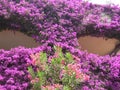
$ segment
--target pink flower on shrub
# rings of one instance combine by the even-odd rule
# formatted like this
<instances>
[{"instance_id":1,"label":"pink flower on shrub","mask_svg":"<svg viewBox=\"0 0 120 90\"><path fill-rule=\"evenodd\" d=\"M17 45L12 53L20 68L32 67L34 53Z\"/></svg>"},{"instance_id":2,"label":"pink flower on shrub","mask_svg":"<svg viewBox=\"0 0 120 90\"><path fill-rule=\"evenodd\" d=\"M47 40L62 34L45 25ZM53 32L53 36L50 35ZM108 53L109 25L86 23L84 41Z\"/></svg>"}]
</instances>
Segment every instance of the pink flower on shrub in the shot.
<instances>
[{"instance_id":1,"label":"pink flower on shrub","mask_svg":"<svg viewBox=\"0 0 120 90\"><path fill-rule=\"evenodd\" d=\"M39 65L40 63L40 59L39 61L40 57L40 53L35 53L37 54L31 54L30 56L32 59L32 64L35 65Z\"/></svg>"},{"instance_id":2,"label":"pink flower on shrub","mask_svg":"<svg viewBox=\"0 0 120 90\"><path fill-rule=\"evenodd\" d=\"M54 87L57 88L62 88L62 85L58 84L54 84Z\"/></svg>"},{"instance_id":3,"label":"pink flower on shrub","mask_svg":"<svg viewBox=\"0 0 120 90\"><path fill-rule=\"evenodd\" d=\"M30 56L32 60L32 64L35 65L37 57L33 54L30 55Z\"/></svg>"},{"instance_id":4,"label":"pink flower on shrub","mask_svg":"<svg viewBox=\"0 0 120 90\"><path fill-rule=\"evenodd\" d=\"M53 57L54 58L59 57L59 53L56 52Z\"/></svg>"},{"instance_id":5,"label":"pink flower on shrub","mask_svg":"<svg viewBox=\"0 0 120 90\"><path fill-rule=\"evenodd\" d=\"M59 84L54 84L52 85L42 86L41 89L44 90L54 90L58 89L61 90L63 86Z\"/></svg>"},{"instance_id":6,"label":"pink flower on shrub","mask_svg":"<svg viewBox=\"0 0 120 90\"><path fill-rule=\"evenodd\" d=\"M42 85L41 90L54 90L56 89L52 86L43 86Z\"/></svg>"},{"instance_id":7,"label":"pink flower on shrub","mask_svg":"<svg viewBox=\"0 0 120 90\"><path fill-rule=\"evenodd\" d=\"M67 65L68 69L67 71L65 70L62 71L62 73L68 73L66 74L71 75L75 74L76 79L80 79L80 81L85 81L89 80L89 76L81 72L80 69L81 68L80 64L69 64Z\"/></svg>"},{"instance_id":8,"label":"pink flower on shrub","mask_svg":"<svg viewBox=\"0 0 120 90\"><path fill-rule=\"evenodd\" d=\"M84 81L87 81L91 78L87 75L82 76L84 77Z\"/></svg>"},{"instance_id":9,"label":"pink flower on shrub","mask_svg":"<svg viewBox=\"0 0 120 90\"><path fill-rule=\"evenodd\" d=\"M32 84L39 82L39 78L36 78L32 80L31 81Z\"/></svg>"},{"instance_id":10,"label":"pink flower on shrub","mask_svg":"<svg viewBox=\"0 0 120 90\"><path fill-rule=\"evenodd\" d=\"M48 59L49 64L50 63L52 59L52 57L51 55Z\"/></svg>"},{"instance_id":11,"label":"pink flower on shrub","mask_svg":"<svg viewBox=\"0 0 120 90\"><path fill-rule=\"evenodd\" d=\"M31 79L32 79L32 77L29 73L28 75L28 78Z\"/></svg>"},{"instance_id":12,"label":"pink flower on shrub","mask_svg":"<svg viewBox=\"0 0 120 90\"><path fill-rule=\"evenodd\" d=\"M65 65L65 60L62 60L61 63L63 65Z\"/></svg>"}]
</instances>

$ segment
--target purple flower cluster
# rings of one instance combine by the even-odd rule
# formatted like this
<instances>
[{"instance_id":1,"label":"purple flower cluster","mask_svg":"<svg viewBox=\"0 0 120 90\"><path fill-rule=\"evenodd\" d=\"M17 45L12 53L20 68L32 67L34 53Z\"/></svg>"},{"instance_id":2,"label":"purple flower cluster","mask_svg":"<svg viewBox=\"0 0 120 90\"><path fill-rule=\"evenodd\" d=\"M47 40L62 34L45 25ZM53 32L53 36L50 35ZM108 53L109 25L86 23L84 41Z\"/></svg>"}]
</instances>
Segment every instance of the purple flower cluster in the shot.
<instances>
[{"instance_id":1,"label":"purple flower cluster","mask_svg":"<svg viewBox=\"0 0 120 90\"><path fill-rule=\"evenodd\" d=\"M78 46L77 37L78 36L84 35L88 34L98 36L104 36L112 38L119 38L120 25L118 24L120 23L119 10L120 8L117 6L107 5L109 6L101 5L96 5L80 0L57 0L59 1L53 0L27 0L29 1L23 0L18 0L20 1L12 0L1 0L0 3L0 19L1 29L8 28L14 29L18 29L27 34L32 36L34 38L39 42L43 44L43 43L52 42L63 42L71 46L76 47Z\"/></svg>"},{"instance_id":2,"label":"purple flower cluster","mask_svg":"<svg viewBox=\"0 0 120 90\"><path fill-rule=\"evenodd\" d=\"M69 51L76 56L80 57L80 63L82 67L83 72L86 72L91 77L89 81L83 85L83 90L118 90L120 87L120 57L119 55L114 57L106 56L98 56L93 54L89 54L86 52L81 51L77 49L79 44L78 45L77 37L81 36L82 35L86 35L105 36L111 38L115 38L119 39L120 37L120 7L116 6L108 5L109 6L103 5L94 5L90 3L82 1L83 0L0 0L0 23L1 27L0 28L1 30L6 28L11 29L18 29L27 34L30 35L43 45L41 47L32 49L16 48L9 51L0 50L0 55L0 89L3 90L29 90L30 86L29 85L29 80L27 77L27 63L31 63L30 54L37 52L42 51L42 50L48 53L48 55L54 55L54 50L50 47L54 46L50 43L56 44L61 43L63 44L59 44L63 47L63 52Z\"/></svg>"},{"instance_id":3,"label":"purple flower cluster","mask_svg":"<svg viewBox=\"0 0 120 90\"><path fill-rule=\"evenodd\" d=\"M0 50L0 90L28 90L30 88L29 81L30 81L27 76L28 72L27 71L27 64L29 64L30 60L30 52L31 54L30 50L22 48L14 48L16 49L12 49L9 51Z\"/></svg>"},{"instance_id":4,"label":"purple flower cluster","mask_svg":"<svg viewBox=\"0 0 120 90\"><path fill-rule=\"evenodd\" d=\"M108 90L110 89L115 90L120 88L120 59L119 61L120 56L112 57L107 56L101 57L103 56L99 57L95 55L87 55L86 58L86 62L83 61L82 64L83 62L83 68L84 66L86 71L86 66L88 66L87 70L88 69L89 69L87 73L89 72L91 76L91 80L88 82L90 86L89 88L93 90ZM118 85L118 86L116 85L115 87L115 83L119 84ZM87 64L85 67L85 63L87 62Z\"/></svg>"},{"instance_id":5,"label":"purple flower cluster","mask_svg":"<svg viewBox=\"0 0 120 90\"><path fill-rule=\"evenodd\" d=\"M43 48L43 46L33 49L25 49L24 47L20 47L9 50L11 51L0 50L0 90L29 90L31 86L30 85L30 79L28 77L28 66L31 65L32 62L31 61L30 55L34 53L35 53L45 50L45 44Z\"/></svg>"}]
</instances>

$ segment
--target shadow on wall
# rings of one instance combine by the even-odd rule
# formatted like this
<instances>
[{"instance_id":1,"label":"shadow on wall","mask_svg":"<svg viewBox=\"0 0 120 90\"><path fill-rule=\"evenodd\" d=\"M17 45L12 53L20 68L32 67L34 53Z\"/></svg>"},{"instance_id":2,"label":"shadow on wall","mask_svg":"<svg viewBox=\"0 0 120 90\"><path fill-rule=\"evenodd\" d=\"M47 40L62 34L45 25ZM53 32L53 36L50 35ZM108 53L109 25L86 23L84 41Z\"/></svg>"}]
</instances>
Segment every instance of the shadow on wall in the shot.
<instances>
[{"instance_id":1,"label":"shadow on wall","mask_svg":"<svg viewBox=\"0 0 120 90\"><path fill-rule=\"evenodd\" d=\"M8 50L15 47L22 46L29 48L31 48L39 46L39 42L38 44L33 38L26 35L18 31L12 32L14 31L7 30L3 30L5 31L0 32L0 49L3 49Z\"/></svg>"},{"instance_id":2,"label":"shadow on wall","mask_svg":"<svg viewBox=\"0 0 120 90\"><path fill-rule=\"evenodd\" d=\"M113 52L112 51L115 47L117 43L118 45L119 41L120 40L114 39L108 39L106 40L105 38L101 37L95 37L89 36L86 36L78 38L78 41L80 46L82 50L86 50L90 53L92 53L100 55L105 55L111 53L109 52Z\"/></svg>"}]
</instances>

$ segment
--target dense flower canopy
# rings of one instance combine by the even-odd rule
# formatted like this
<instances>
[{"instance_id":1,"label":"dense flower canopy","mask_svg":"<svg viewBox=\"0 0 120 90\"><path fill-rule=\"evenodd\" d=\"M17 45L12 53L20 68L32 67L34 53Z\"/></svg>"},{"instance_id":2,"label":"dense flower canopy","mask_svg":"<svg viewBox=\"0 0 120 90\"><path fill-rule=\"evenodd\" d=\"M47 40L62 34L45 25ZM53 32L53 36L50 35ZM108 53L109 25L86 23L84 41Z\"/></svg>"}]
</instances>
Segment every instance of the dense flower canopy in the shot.
<instances>
[{"instance_id":1,"label":"dense flower canopy","mask_svg":"<svg viewBox=\"0 0 120 90\"><path fill-rule=\"evenodd\" d=\"M16 0L18 1L12 0L1 0L0 3L1 10L0 11L1 29L8 28L16 29L16 28L21 30L21 31L33 36L35 39L42 43L44 43L48 41L57 42L63 42L70 45L71 46L78 46L77 40L76 36L79 36L84 34L88 34L100 36L105 36L110 37L119 38L120 34L119 21L119 8L118 6L106 5L97 5L86 2L84 2L80 0L58 0L60 1L52 0L26 0L28 1L22 0Z\"/></svg>"},{"instance_id":2,"label":"dense flower canopy","mask_svg":"<svg viewBox=\"0 0 120 90\"><path fill-rule=\"evenodd\" d=\"M10 29L17 29L29 35L30 35L43 45L41 47L32 49L17 48L10 51L6 51L2 50L0 52L0 67L2 72L0 72L0 88L3 88L3 90L15 90L16 88L20 90L28 90L29 86L29 81L26 76L27 74L26 69L27 71L27 66L24 65L28 63L26 62L31 60L29 56L32 53L34 53L42 50L46 52L50 55L51 55L55 52L52 48L53 44L59 44L62 48L63 46L63 52L69 51L80 58L80 64L82 65L83 71L90 75L91 77L89 82L83 84L83 90L109 90L107 89L117 90L117 88L120 88L120 56L110 57L109 55L103 56L98 56L94 54L89 54L86 52L81 51L78 49L78 44L77 37L79 37L83 35L89 35L100 36L119 39L120 37L120 7L116 6L108 5L97 5L86 2L79 0L0 0L0 29L2 30L7 28ZM17 76L19 73L21 80L17 80ZM23 76L27 79L22 80ZM23 74L22 74L21 70L23 70ZM10 76L12 78L10 78L6 76ZM11 72L16 72L14 73Z\"/></svg>"}]
</instances>

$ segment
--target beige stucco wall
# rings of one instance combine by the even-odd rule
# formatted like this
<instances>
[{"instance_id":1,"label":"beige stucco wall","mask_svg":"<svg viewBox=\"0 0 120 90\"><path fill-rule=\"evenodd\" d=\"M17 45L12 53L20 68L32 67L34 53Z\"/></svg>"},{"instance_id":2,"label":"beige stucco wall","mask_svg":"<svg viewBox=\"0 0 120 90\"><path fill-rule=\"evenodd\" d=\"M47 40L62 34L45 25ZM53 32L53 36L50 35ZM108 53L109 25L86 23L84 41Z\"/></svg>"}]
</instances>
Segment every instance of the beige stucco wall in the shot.
<instances>
[{"instance_id":1,"label":"beige stucco wall","mask_svg":"<svg viewBox=\"0 0 120 90\"><path fill-rule=\"evenodd\" d=\"M78 41L80 45L82 50L86 50L90 53L93 53L101 55L105 55L110 53L115 47L115 45L119 43L119 40L115 39L108 39L106 40L105 38L101 37L94 37L90 36L86 36L84 37L80 37L78 40Z\"/></svg>"},{"instance_id":2,"label":"beige stucco wall","mask_svg":"<svg viewBox=\"0 0 120 90\"><path fill-rule=\"evenodd\" d=\"M8 50L15 47L21 46L28 47L28 48L31 47L35 47L39 45L40 44L36 43L34 39L30 37L29 37L26 35L20 32L16 31L15 30L15 34L14 32L9 30L5 30L5 31L0 32L0 49L4 49Z\"/></svg>"}]
</instances>

